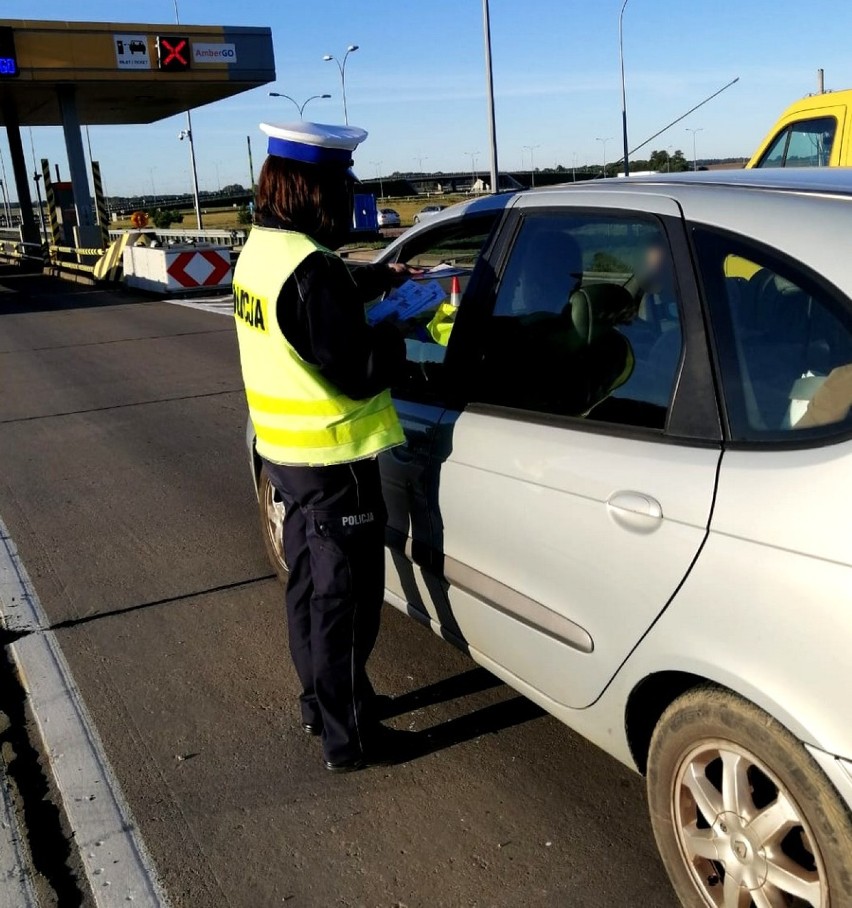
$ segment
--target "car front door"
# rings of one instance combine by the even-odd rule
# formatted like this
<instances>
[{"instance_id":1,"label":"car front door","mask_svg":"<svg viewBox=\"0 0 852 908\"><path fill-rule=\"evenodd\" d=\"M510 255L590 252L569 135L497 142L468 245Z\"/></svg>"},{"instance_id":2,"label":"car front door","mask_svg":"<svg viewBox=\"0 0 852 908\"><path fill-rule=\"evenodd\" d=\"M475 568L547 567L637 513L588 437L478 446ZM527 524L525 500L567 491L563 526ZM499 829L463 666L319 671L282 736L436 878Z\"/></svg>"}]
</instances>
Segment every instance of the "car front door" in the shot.
<instances>
[{"instance_id":1,"label":"car front door","mask_svg":"<svg viewBox=\"0 0 852 908\"><path fill-rule=\"evenodd\" d=\"M703 322L679 207L669 198L648 194L586 191L567 207L564 194L521 198L503 232L512 237L495 269L493 292L477 299L477 311L459 321L458 349L468 362L455 362L455 374L471 376L463 410L444 409L437 430L442 449L433 449L432 493L438 501L431 525L440 527L440 555L450 633L463 639L482 662L508 680L517 680L562 705L580 708L593 702L675 594L694 561L707 534L720 455L720 435Z\"/></svg>"},{"instance_id":2,"label":"car front door","mask_svg":"<svg viewBox=\"0 0 852 908\"><path fill-rule=\"evenodd\" d=\"M441 567L443 532L438 504L440 466L449 437L442 420L446 407L457 398L446 372L446 356L455 345L453 322L446 320L442 332L434 328L436 318L453 319L455 315L450 305L455 281L461 298L459 312L468 305L468 291L476 278L482 253L503 213L501 201L495 200L482 211L474 211L421 230L389 252L385 260L403 262L424 271L417 284L441 286L443 303L403 322L406 344L408 372L406 379L393 389L394 401L405 435L405 443L379 456L383 490L388 511L386 587L391 599L425 622L431 620L436 628L454 628Z\"/></svg>"}]
</instances>

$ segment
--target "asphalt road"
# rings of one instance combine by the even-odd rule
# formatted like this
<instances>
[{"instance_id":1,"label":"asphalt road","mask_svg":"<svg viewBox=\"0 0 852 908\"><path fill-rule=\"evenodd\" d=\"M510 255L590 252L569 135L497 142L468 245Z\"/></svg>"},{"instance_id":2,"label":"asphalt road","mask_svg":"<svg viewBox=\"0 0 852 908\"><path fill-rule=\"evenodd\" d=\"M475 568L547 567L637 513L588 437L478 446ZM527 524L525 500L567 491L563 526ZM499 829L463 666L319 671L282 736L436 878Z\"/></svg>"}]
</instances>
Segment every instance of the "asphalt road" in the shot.
<instances>
[{"instance_id":1,"label":"asphalt road","mask_svg":"<svg viewBox=\"0 0 852 908\"><path fill-rule=\"evenodd\" d=\"M481 906L674 907L676 903L653 844L640 778L567 730L420 626L388 607L371 669L376 689L395 697L395 727L431 732L432 752L405 765L334 777L321 768L319 746L297 728L296 681L287 656L281 589L265 561L243 441L246 412L231 319L204 311L35 278L1 278L0 331L0 513L18 546L173 905L182 908L255 908L275 905L395 908Z\"/></svg>"}]
</instances>

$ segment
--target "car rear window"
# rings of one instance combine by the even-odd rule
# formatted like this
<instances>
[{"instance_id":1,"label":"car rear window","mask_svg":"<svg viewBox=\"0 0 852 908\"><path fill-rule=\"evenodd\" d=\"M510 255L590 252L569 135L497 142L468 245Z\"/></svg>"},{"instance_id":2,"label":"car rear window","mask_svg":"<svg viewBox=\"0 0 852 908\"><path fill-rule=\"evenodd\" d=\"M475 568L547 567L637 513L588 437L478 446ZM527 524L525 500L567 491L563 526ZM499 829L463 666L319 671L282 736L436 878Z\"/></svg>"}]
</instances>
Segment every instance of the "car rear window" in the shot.
<instances>
[{"instance_id":1,"label":"car rear window","mask_svg":"<svg viewBox=\"0 0 852 908\"><path fill-rule=\"evenodd\" d=\"M747 240L735 238L706 229L697 229L695 236L706 297L709 301L731 437L739 441L806 441L808 437L844 434L852 430L852 312L847 298L792 261L755 246Z\"/></svg>"}]
</instances>

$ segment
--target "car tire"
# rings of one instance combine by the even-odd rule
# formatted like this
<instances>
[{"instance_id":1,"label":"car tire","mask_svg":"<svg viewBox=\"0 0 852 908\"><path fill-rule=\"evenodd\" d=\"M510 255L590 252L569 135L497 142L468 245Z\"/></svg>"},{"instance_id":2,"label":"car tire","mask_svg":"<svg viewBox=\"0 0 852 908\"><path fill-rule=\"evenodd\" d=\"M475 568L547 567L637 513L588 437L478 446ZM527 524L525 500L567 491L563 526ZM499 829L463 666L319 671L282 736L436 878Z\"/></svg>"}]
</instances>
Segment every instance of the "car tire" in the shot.
<instances>
[{"instance_id":1,"label":"car tire","mask_svg":"<svg viewBox=\"0 0 852 908\"><path fill-rule=\"evenodd\" d=\"M689 691L669 705L653 731L648 760L647 789L651 820L657 845L678 897L686 908L727 908L733 906L764 908L779 905L837 908L852 905L852 817L834 788L799 740L763 710L730 692L709 686Z\"/></svg>"},{"instance_id":2,"label":"car tire","mask_svg":"<svg viewBox=\"0 0 852 908\"><path fill-rule=\"evenodd\" d=\"M287 574L286 552L284 548L283 533L284 506L279 494L271 482L265 468L262 466L258 480L258 504L262 535L268 560L275 573L282 582L286 580Z\"/></svg>"},{"instance_id":3,"label":"car tire","mask_svg":"<svg viewBox=\"0 0 852 908\"><path fill-rule=\"evenodd\" d=\"M420 218L417 216L415 216L413 220L414 225L415 224L417 224L420 222Z\"/></svg>"}]
</instances>

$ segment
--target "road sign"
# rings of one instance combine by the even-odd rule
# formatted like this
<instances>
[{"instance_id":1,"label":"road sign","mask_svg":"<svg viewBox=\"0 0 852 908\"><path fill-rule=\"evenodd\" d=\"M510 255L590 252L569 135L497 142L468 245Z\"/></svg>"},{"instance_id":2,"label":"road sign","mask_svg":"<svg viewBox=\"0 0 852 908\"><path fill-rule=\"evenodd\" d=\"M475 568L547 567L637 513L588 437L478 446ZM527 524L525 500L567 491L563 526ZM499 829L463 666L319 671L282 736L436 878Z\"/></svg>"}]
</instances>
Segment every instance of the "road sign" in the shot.
<instances>
[{"instance_id":1,"label":"road sign","mask_svg":"<svg viewBox=\"0 0 852 908\"><path fill-rule=\"evenodd\" d=\"M151 63L148 49L147 36L143 34L114 34L113 39L118 69L142 69L147 70L151 68Z\"/></svg>"},{"instance_id":2,"label":"road sign","mask_svg":"<svg viewBox=\"0 0 852 908\"><path fill-rule=\"evenodd\" d=\"M191 65L191 58L189 38L185 36L169 36L158 36L157 41L159 67L161 71L176 72L183 72L189 70Z\"/></svg>"},{"instance_id":3,"label":"road sign","mask_svg":"<svg viewBox=\"0 0 852 908\"><path fill-rule=\"evenodd\" d=\"M192 59L195 64L212 64L216 63L237 64L236 46L232 43L205 43L193 42L192 47Z\"/></svg>"},{"instance_id":4,"label":"road sign","mask_svg":"<svg viewBox=\"0 0 852 908\"><path fill-rule=\"evenodd\" d=\"M178 253L167 265L168 289L208 287L224 285L230 282L231 274L230 251L226 249L212 250L186 251Z\"/></svg>"}]
</instances>

